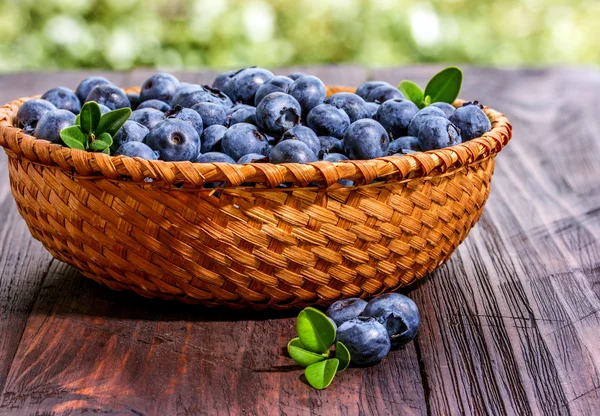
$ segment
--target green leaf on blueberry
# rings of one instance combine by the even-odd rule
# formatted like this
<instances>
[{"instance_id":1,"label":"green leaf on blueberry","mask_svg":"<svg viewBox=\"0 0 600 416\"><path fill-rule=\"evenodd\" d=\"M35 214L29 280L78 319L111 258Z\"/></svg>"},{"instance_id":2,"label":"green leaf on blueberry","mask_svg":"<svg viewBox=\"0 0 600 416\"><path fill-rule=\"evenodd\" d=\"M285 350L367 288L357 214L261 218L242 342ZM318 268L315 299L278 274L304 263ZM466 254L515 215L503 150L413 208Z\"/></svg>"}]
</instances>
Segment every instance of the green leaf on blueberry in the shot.
<instances>
[{"instance_id":1,"label":"green leaf on blueberry","mask_svg":"<svg viewBox=\"0 0 600 416\"><path fill-rule=\"evenodd\" d=\"M305 373L306 378L309 384L316 389L324 389L329 386L336 374L339 365L339 361L336 357L330 359L312 364L306 368Z\"/></svg>"},{"instance_id":2,"label":"green leaf on blueberry","mask_svg":"<svg viewBox=\"0 0 600 416\"><path fill-rule=\"evenodd\" d=\"M462 86L463 72L457 67L448 67L434 75L427 84L424 91L415 83L411 81L405 80L400 83L398 88L404 95L407 99L411 101L421 109L437 102L443 102L451 104L458 98Z\"/></svg>"},{"instance_id":3,"label":"green leaf on blueberry","mask_svg":"<svg viewBox=\"0 0 600 416\"><path fill-rule=\"evenodd\" d=\"M80 113L75 120L75 125L64 128L60 132L60 136L65 145L71 148L82 150L87 150L104 153L110 155L110 147L113 143L113 138L131 115L132 112L130 108L121 108L111 111L109 111L102 115L100 105L94 101L90 101L85 103L82 107Z\"/></svg>"}]
</instances>

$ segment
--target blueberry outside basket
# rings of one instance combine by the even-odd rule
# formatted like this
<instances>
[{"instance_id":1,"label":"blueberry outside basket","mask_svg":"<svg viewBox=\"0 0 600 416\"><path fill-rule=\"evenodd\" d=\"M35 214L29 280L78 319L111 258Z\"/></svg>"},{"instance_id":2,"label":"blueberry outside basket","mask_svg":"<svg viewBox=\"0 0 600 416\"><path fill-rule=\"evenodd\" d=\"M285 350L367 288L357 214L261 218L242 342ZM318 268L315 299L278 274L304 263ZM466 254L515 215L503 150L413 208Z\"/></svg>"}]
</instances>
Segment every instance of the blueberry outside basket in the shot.
<instances>
[{"instance_id":1,"label":"blueberry outside basket","mask_svg":"<svg viewBox=\"0 0 600 416\"><path fill-rule=\"evenodd\" d=\"M489 194L495 156L511 138L512 128L505 116L489 108L483 109L492 122L492 130L482 137L442 150L363 161L319 162L308 164L237 164L151 161L75 150L28 136L12 124L23 98L0 107L0 143L8 154L11 191L30 231L54 257L77 268L84 275L117 290L133 290L141 295L208 305L280 309L328 304L344 297L370 297L411 284L444 263L478 220ZM351 179L356 185L348 189L338 184L339 179ZM208 182L221 182L224 186L214 189L202 187ZM355 89L330 86L327 94ZM283 182L296 184L290 188L276 188Z\"/></svg>"}]
</instances>

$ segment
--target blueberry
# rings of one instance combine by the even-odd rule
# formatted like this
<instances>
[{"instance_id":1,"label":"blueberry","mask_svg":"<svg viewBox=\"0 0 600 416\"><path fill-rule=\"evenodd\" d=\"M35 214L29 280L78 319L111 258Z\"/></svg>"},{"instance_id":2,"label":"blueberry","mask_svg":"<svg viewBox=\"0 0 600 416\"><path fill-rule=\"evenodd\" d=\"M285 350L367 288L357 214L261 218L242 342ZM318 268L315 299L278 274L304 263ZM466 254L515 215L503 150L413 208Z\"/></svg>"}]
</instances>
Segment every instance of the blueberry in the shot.
<instances>
[{"instance_id":1,"label":"blueberry","mask_svg":"<svg viewBox=\"0 0 600 416\"><path fill-rule=\"evenodd\" d=\"M373 118L378 110L381 104L372 102L366 102L366 117L364 118Z\"/></svg>"},{"instance_id":2,"label":"blueberry","mask_svg":"<svg viewBox=\"0 0 600 416\"><path fill-rule=\"evenodd\" d=\"M165 102L155 99L150 99L140 103L137 109L152 108L156 109L162 112L167 112L165 111L171 110L171 106Z\"/></svg>"},{"instance_id":3,"label":"blueberry","mask_svg":"<svg viewBox=\"0 0 600 416\"><path fill-rule=\"evenodd\" d=\"M179 105L186 108L190 108L200 102L210 102L222 105L227 108L231 107L233 104L227 95L222 92L207 85L205 85L200 87L200 89L196 89L184 90L175 96L172 102L172 107Z\"/></svg>"},{"instance_id":4,"label":"blueberry","mask_svg":"<svg viewBox=\"0 0 600 416\"><path fill-rule=\"evenodd\" d=\"M416 304L409 297L396 293L387 293L371 300L366 307L362 315L375 319L385 327L391 342L391 347L395 349L405 345L409 342L414 339L419 329L420 321L419 311Z\"/></svg>"},{"instance_id":5,"label":"blueberry","mask_svg":"<svg viewBox=\"0 0 600 416\"><path fill-rule=\"evenodd\" d=\"M409 136L417 136L423 122L427 118L431 116L446 117L444 111L437 107L428 106L420 110L413 118L409 124L407 132Z\"/></svg>"},{"instance_id":6,"label":"blueberry","mask_svg":"<svg viewBox=\"0 0 600 416\"><path fill-rule=\"evenodd\" d=\"M349 160L348 157L342 154L338 153L329 153L325 155L324 154L323 160L325 161L334 162L338 162L342 161Z\"/></svg>"},{"instance_id":7,"label":"blueberry","mask_svg":"<svg viewBox=\"0 0 600 416\"><path fill-rule=\"evenodd\" d=\"M44 114L57 110L57 108L51 103L45 100L39 99L32 99L22 104L17 113L15 123L16 127L21 128L25 134L33 134L37 124L40 119Z\"/></svg>"},{"instance_id":8,"label":"blueberry","mask_svg":"<svg viewBox=\"0 0 600 416\"><path fill-rule=\"evenodd\" d=\"M270 162L275 164L284 163L308 163L317 161L317 157L311 149L304 143L298 140L284 140L275 145L269 156Z\"/></svg>"},{"instance_id":9,"label":"blueberry","mask_svg":"<svg viewBox=\"0 0 600 416\"><path fill-rule=\"evenodd\" d=\"M444 102L436 102L429 105L431 106L439 108L444 112L447 118L451 118L449 117L454 113L455 109L452 105Z\"/></svg>"},{"instance_id":10,"label":"blueberry","mask_svg":"<svg viewBox=\"0 0 600 416\"><path fill-rule=\"evenodd\" d=\"M251 153L241 157L237 162L239 164L259 163L264 162L268 162L268 157L264 155L255 153Z\"/></svg>"},{"instance_id":11,"label":"blueberry","mask_svg":"<svg viewBox=\"0 0 600 416\"><path fill-rule=\"evenodd\" d=\"M112 148L116 150L121 146L126 143L135 141L136 142L143 142L145 138L149 133L149 129L143 125L130 119L125 122L121 128L115 135L113 139L113 144Z\"/></svg>"},{"instance_id":12,"label":"blueberry","mask_svg":"<svg viewBox=\"0 0 600 416\"><path fill-rule=\"evenodd\" d=\"M324 102L326 103L334 105L342 109L349 117L351 123L359 119L369 118L369 112L366 106L366 102L359 96L355 94L346 92L340 92L332 95Z\"/></svg>"},{"instance_id":13,"label":"blueberry","mask_svg":"<svg viewBox=\"0 0 600 416\"><path fill-rule=\"evenodd\" d=\"M491 130L491 122L479 106L470 103L457 108L450 118L450 121L460 129L461 136L464 142L472 139L480 137L485 133Z\"/></svg>"},{"instance_id":14,"label":"blueberry","mask_svg":"<svg viewBox=\"0 0 600 416\"><path fill-rule=\"evenodd\" d=\"M220 90L223 91L226 84L231 80L232 76L238 72L237 70L231 70L233 71L228 71L223 73L218 76L217 76L212 85L212 87Z\"/></svg>"},{"instance_id":15,"label":"blueberry","mask_svg":"<svg viewBox=\"0 0 600 416\"><path fill-rule=\"evenodd\" d=\"M371 119L364 119L353 122L347 130L343 140L345 153L351 160L361 160L377 158L385 155L389 144L389 135L380 123Z\"/></svg>"},{"instance_id":16,"label":"blueberry","mask_svg":"<svg viewBox=\"0 0 600 416\"><path fill-rule=\"evenodd\" d=\"M119 88L111 84L101 84L94 87L90 92L86 98L85 102L94 101L99 104L103 104L112 110L120 108L130 107L130 103L125 93Z\"/></svg>"},{"instance_id":17,"label":"blueberry","mask_svg":"<svg viewBox=\"0 0 600 416\"><path fill-rule=\"evenodd\" d=\"M162 121L166 118L163 112L152 108L146 108L133 111L129 119L129 120L138 122L150 130L157 124Z\"/></svg>"},{"instance_id":18,"label":"blueberry","mask_svg":"<svg viewBox=\"0 0 600 416\"><path fill-rule=\"evenodd\" d=\"M139 157L143 159L150 160L157 160L159 155L156 151L152 150L148 145L139 141L131 141L123 144L118 148L114 154L116 156L120 155L130 157Z\"/></svg>"},{"instance_id":19,"label":"blueberry","mask_svg":"<svg viewBox=\"0 0 600 416\"><path fill-rule=\"evenodd\" d=\"M246 123L238 123L228 128L228 129L221 141L221 145L224 152L235 160L239 160L243 156L250 153L266 154L269 146L268 142L264 134L259 131L254 125Z\"/></svg>"},{"instance_id":20,"label":"blueberry","mask_svg":"<svg viewBox=\"0 0 600 416\"><path fill-rule=\"evenodd\" d=\"M62 143L60 132L63 128L74 125L75 119L76 118L75 114L70 111L61 109L58 109L54 111L46 112L39 120L34 132L34 136L39 139L44 139L54 143Z\"/></svg>"},{"instance_id":21,"label":"blueberry","mask_svg":"<svg viewBox=\"0 0 600 416\"><path fill-rule=\"evenodd\" d=\"M349 320L357 318L363 312L368 302L359 298L349 298L347 299L339 300L330 305L325 314L334 321L339 326Z\"/></svg>"},{"instance_id":22,"label":"blueberry","mask_svg":"<svg viewBox=\"0 0 600 416\"><path fill-rule=\"evenodd\" d=\"M132 109L135 110L139 106L140 102L140 95L137 93L126 93L127 98L128 98Z\"/></svg>"},{"instance_id":23,"label":"blueberry","mask_svg":"<svg viewBox=\"0 0 600 416\"><path fill-rule=\"evenodd\" d=\"M297 125L284 133L281 140L288 140L292 139L299 140L308 146L312 150L315 155L318 155L321 149L320 141L316 134L309 128L301 125Z\"/></svg>"},{"instance_id":24,"label":"blueberry","mask_svg":"<svg viewBox=\"0 0 600 416\"><path fill-rule=\"evenodd\" d=\"M81 109L81 104L76 94L71 90L67 88L63 87L56 87L49 90L43 94L41 98L46 100L52 103L58 109L62 109L70 111L75 114L79 113Z\"/></svg>"},{"instance_id":25,"label":"blueberry","mask_svg":"<svg viewBox=\"0 0 600 416\"><path fill-rule=\"evenodd\" d=\"M404 136L391 141L388 147L387 154L389 155L404 154L408 154L422 151L419 142L418 138L413 136Z\"/></svg>"},{"instance_id":26,"label":"blueberry","mask_svg":"<svg viewBox=\"0 0 600 416\"><path fill-rule=\"evenodd\" d=\"M223 105L214 103L206 102L202 102L195 104L191 109L195 111L201 116L204 124L204 128L214 125L225 125L227 120L227 113L225 108Z\"/></svg>"},{"instance_id":27,"label":"blueberry","mask_svg":"<svg viewBox=\"0 0 600 416\"><path fill-rule=\"evenodd\" d=\"M313 108L323 103L326 98L326 88L323 82L317 77L307 75L299 78L290 85L288 93L294 97L300 104L302 111L302 116L306 117Z\"/></svg>"},{"instance_id":28,"label":"blueberry","mask_svg":"<svg viewBox=\"0 0 600 416\"><path fill-rule=\"evenodd\" d=\"M264 131L276 135L280 135L300 123L300 115L301 111L300 104L290 95L280 92L273 92L265 97L256 108L256 121L259 128Z\"/></svg>"},{"instance_id":29,"label":"blueberry","mask_svg":"<svg viewBox=\"0 0 600 416\"><path fill-rule=\"evenodd\" d=\"M380 106L374 118L376 120L395 138L407 135L408 127L414 116L419 112L419 108L411 101L399 99L394 99L383 102Z\"/></svg>"},{"instance_id":30,"label":"blueberry","mask_svg":"<svg viewBox=\"0 0 600 416\"><path fill-rule=\"evenodd\" d=\"M361 317L349 320L340 325L337 332L339 341L343 343L349 350L352 364L360 366L376 364L382 360L390 351L391 344L385 327L375 319L366 317Z\"/></svg>"},{"instance_id":31,"label":"blueberry","mask_svg":"<svg viewBox=\"0 0 600 416\"><path fill-rule=\"evenodd\" d=\"M245 68L233 75L230 81L223 88L223 92L234 102L239 102L250 105L254 104L256 92L263 83L275 76L270 71L260 68Z\"/></svg>"},{"instance_id":32,"label":"blueberry","mask_svg":"<svg viewBox=\"0 0 600 416\"><path fill-rule=\"evenodd\" d=\"M247 123L256 125L256 107L244 104L238 104L230 108L227 112L226 121L226 125L231 126L235 124L242 123Z\"/></svg>"},{"instance_id":33,"label":"blueberry","mask_svg":"<svg viewBox=\"0 0 600 416\"><path fill-rule=\"evenodd\" d=\"M199 153L200 147L200 139L196 130L187 122L183 120L172 118L168 118L159 123L151 129L146 139L146 144L159 153L159 159L167 161L187 161L195 159Z\"/></svg>"},{"instance_id":34,"label":"blueberry","mask_svg":"<svg viewBox=\"0 0 600 416\"><path fill-rule=\"evenodd\" d=\"M444 117L427 117L424 120L417 136L419 140L420 147L425 151L444 148L458 144L462 142L460 131L451 121Z\"/></svg>"},{"instance_id":35,"label":"blueberry","mask_svg":"<svg viewBox=\"0 0 600 416\"><path fill-rule=\"evenodd\" d=\"M170 118L179 119L184 121L188 123L195 129L198 134L198 137L201 137L203 130L203 121L201 117L197 112L192 109L179 107L172 110L165 113L165 115L168 119Z\"/></svg>"},{"instance_id":36,"label":"blueberry","mask_svg":"<svg viewBox=\"0 0 600 416\"><path fill-rule=\"evenodd\" d=\"M171 107L173 108L178 105L185 107L187 106L183 104L190 104L186 107L192 107L196 102L189 102L193 100L189 98L195 92L203 90L202 86L195 84L180 83L180 85L172 99L170 103Z\"/></svg>"},{"instance_id":37,"label":"blueberry","mask_svg":"<svg viewBox=\"0 0 600 416\"><path fill-rule=\"evenodd\" d=\"M111 109L106 106L102 104L98 104L100 108L101 112L102 115L108 112L113 111Z\"/></svg>"},{"instance_id":38,"label":"blueberry","mask_svg":"<svg viewBox=\"0 0 600 416\"><path fill-rule=\"evenodd\" d=\"M201 153L207 153L213 151L221 151L221 141L223 137L227 131L227 127L220 125L214 125L206 128L203 132L201 138Z\"/></svg>"},{"instance_id":39,"label":"blueberry","mask_svg":"<svg viewBox=\"0 0 600 416\"><path fill-rule=\"evenodd\" d=\"M320 104L312 109L309 113L307 119L308 126L316 132L318 136L331 136L339 138L343 137L350 124L350 120L347 114L342 109L330 104Z\"/></svg>"},{"instance_id":40,"label":"blueberry","mask_svg":"<svg viewBox=\"0 0 600 416\"><path fill-rule=\"evenodd\" d=\"M286 76L294 81L301 77L306 76L306 74L302 72L295 72Z\"/></svg>"},{"instance_id":41,"label":"blueberry","mask_svg":"<svg viewBox=\"0 0 600 416\"><path fill-rule=\"evenodd\" d=\"M396 88L392 86L387 86L383 85L375 88L369 94L365 100L367 101L383 103L391 99L405 99L404 95Z\"/></svg>"},{"instance_id":42,"label":"blueberry","mask_svg":"<svg viewBox=\"0 0 600 416\"><path fill-rule=\"evenodd\" d=\"M381 86L385 86L392 87L392 85L386 82L382 81L369 81L359 85L359 86L356 91L356 94L365 100L366 100L370 93L376 88Z\"/></svg>"},{"instance_id":43,"label":"blueberry","mask_svg":"<svg viewBox=\"0 0 600 416\"><path fill-rule=\"evenodd\" d=\"M274 77L264 82L258 89L256 93L254 103L257 107L262 99L271 93L276 92L288 93L289 87L293 82L293 80L287 77L283 76L274 76Z\"/></svg>"},{"instance_id":44,"label":"blueberry","mask_svg":"<svg viewBox=\"0 0 600 416\"><path fill-rule=\"evenodd\" d=\"M223 153L219 152L210 152L199 155L195 162L198 163L213 163L217 162L222 163L231 163L235 164L236 162L229 156Z\"/></svg>"},{"instance_id":45,"label":"blueberry","mask_svg":"<svg viewBox=\"0 0 600 416\"><path fill-rule=\"evenodd\" d=\"M179 87L179 80L173 75L166 73L157 73L146 80L141 87L140 96L141 103L153 99L159 100L167 103L171 102Z\"/></svg>"},{"instance_id":46,"label":"blueberry","mask_svg":"<svg viewBox=\"0 0 600 416\"><path fill-rule=\"evenodd\" d=\"M98 85L105 84L112 84L109 80L104 77L98 76L93 76L83 79L76 89L75 93L81 103L85 102L88 95L91 90Z\"/></svg>"},{"instance_id":47,"label":"blueberry","mask_svg":"<svg viewBox=\"0 0 600 416\"><path fill-rule=\"evenodd\" d=\"M334 153L342 153L344 152L343 148L343 144L341 140L337 138L330 136L320 136L318 137L320 144L320 150L323 154Z\"/></svg>"}]
</instances>

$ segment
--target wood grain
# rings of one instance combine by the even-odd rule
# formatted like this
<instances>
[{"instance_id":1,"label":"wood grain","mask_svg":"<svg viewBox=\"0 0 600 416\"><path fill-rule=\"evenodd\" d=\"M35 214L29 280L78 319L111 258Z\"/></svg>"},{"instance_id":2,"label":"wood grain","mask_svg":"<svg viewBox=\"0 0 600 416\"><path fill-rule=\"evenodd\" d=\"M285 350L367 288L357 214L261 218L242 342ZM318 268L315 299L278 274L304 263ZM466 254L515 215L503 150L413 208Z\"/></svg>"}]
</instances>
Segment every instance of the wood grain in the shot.
<instances>
[{"instance_id":1,"label":"wood grain","mask_svg":"<svg viewBox=\"0 0 600 416\"><path fill-rule=\"evenodd\" d=\"M233 414L340 415L437 414L595 415L600 407L600 174L600 122L595 110L600 107L600 71L579 69L509 70L466 68L463 95L504 111L514 124L514 139L498 158L490 198L480 221L446 265L409 291L422 311L422 327L416 343L392 354L378 366L342 372L325 392L315 391L302 382L301 373L280 350L294 334L294 312L237 312L197 307L144 299L130 293L115 293L88 280L73 269L52 259L29 236L16 211L3 175L0 190L0 414L78 414L96 412L120 414ZM284 74L297 70L316 74L329 83L354 85L365 79L383 79L394 83L406 78L424 83L439 67L425 66L369 71L353 66L318 68L292 68L275 71ZM0 97L4 100L40 92L54 85L74 86L84 73L0 76ZM141 70L126 74L113 74L121 85L138 85L153 71ZM181 79L209 84L215 73L177 73Z\"/></svg>"}]
</instances>

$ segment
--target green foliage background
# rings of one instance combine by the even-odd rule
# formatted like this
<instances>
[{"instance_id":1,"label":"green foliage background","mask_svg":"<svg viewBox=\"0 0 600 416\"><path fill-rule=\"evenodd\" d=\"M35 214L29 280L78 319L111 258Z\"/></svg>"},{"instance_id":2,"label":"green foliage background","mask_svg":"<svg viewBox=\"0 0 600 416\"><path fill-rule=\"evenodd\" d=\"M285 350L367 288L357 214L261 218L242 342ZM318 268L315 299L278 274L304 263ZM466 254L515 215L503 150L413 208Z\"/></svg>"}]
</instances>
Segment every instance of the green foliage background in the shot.
<instances>
[{"instance_id":1,"label":"green foliage background","mask_svg":"<svg viewBox=\"0 0 600 416\"><path fill-rule=\"evenodd\" d=\"M423 62L467 63L490 65L600 64L600 0L433 0L428 2L413 0L87 0L0 0L0 71L65 69L94 67L124 69L139 66L171 68L236 67L251 64L270 67L304 64L355 62L371 66L394 65Z\"/></svg>"}]
</instances>

